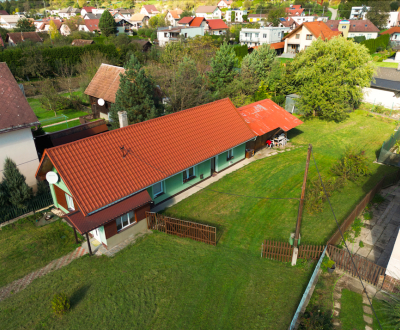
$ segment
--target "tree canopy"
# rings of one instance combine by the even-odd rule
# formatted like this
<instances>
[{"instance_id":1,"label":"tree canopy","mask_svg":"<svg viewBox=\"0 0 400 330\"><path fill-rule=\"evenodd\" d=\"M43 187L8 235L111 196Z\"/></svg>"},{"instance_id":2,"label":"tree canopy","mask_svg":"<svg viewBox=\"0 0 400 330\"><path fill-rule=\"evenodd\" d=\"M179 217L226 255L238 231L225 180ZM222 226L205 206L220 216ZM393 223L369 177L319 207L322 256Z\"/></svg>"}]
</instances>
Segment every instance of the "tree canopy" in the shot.
<instances>
[{"instance_id":1,"label":"tree canopy","mask_svg":"<svg viewBox=\"0 0 400 330\"><path fill-rule=\"evenodd\" d=\"M32 32L36 31L36 28L32 21L29 20L25 18L20 20L19 19L14 30L14 32Z\"/></svg>"},{"instance_id":2,"label":"tree canopy","mask_svg":"<svg viewBox=\"0 0 400 330\"><path fill-rule=\"evenodd\" d=\"M290 84L301 96L298 102L301 110L307 115L319 115L325 119L339 121L344 119L347 115L346 111L354 108L362 98L362 88L370 86L371 79L374 73L374 66L372 62L367 48L350 40L340 37L336 37L328 41L324 41L321 39L315 40L307 50L301 52L297 55L289 66L286 78L290 77Z\"/></svg>"},{"instance_id":3,"label":"tree canopy","mask_svg":"<svg viewBox=\"0 0 400 330\"><path fill-rule=\"evenodd\" d=\"M370 10L367 12L366 17L368 19L376 26L381 30L385 28L386 28L389 17L390 7L389 2L381 1L371 1L370 3L369 1Z\"/></svg>"}]
</instances>

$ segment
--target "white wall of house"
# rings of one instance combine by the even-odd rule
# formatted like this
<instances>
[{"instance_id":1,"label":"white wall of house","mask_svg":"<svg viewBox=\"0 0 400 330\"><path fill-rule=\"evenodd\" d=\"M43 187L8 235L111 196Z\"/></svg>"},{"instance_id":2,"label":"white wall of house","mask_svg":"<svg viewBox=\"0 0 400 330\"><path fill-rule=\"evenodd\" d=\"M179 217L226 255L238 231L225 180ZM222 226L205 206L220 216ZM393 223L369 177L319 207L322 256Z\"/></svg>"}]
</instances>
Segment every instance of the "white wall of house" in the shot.
<instances>
[{"instance_id":1,"label":"white wall of house","mask_svg":"<svg viewBox=\"0 0 400 330\"><path fill-rule=\"evenodd\" d=\"M91 32L87 27L86 25L79 25L78 28L79 31Z\"/></svg>"},{"instance_id":2,"label":"white wall of house","mask_svg":"<svg viewBox=\"0 0 400 330\"><path fill-rule=\"evenodd\" d=\"M311 45L312 41L316 39L308 29L304 26L301 26L303 27L291 36L285 39L285 42L284 53L294 53L297 51L295 50L300 51L305 49Z\"/></svg>"},{"instance_id":3,"label":"white wall of house","mask_svg":"<svg viewBox=\"0 0 400 330\"><path fill-rule=\"evenodd\" d=\"M294 20L295 21L300 25L303 23L308 22L312 22L316 21L317 17L315 16L291 16L290 18Z\"/></svg>"},{"instance_id":4,"label":"white wall of house","mask_svg":"<svg viewBox=\"0 0 400 330\"><path fill-rule=\"evenodd\" d=\"M358 36L365 36L366 39L374 39L378 37L378 32L349 32L348 35L349 38L352 38Z\"/></svg>"},{"instance_id":5,"label":"white wall of house","mask_svg":"<svg viewBox=\"0 0 400 330\"><path fill-rule=\"evenodd\" d=\"M92 9L92 14L97 15L97 14L101 14L107 9Z\"/></svg>"},{"instance_id":6,"label":"white wall of house","mask_svg":"<svg viewBox=\"0 0 400 330\"><path fill-rule=\"evenodd\" d=\"M235 18L234 22L242 23L243 21L243 15L247 15L247 10L233 10L235 13ZM225 14L225 19L227 22L231 22L231 16L232 10L227 10Z\"/></svg>"},{"instance_id":7,"label":"white wall of house","mask_svg":"<svg viewBox=\"0 0 400 330\"><path fill-rule=\"evenodd\" d=\"M399 12L395 11L397 12L390 12L386 28L388 29L392 27L398 26L399 22Z\"/></svg>"},{"instance_id":8,"label":"white wall of house","mask_svg":"<svg viewBox=\"0 0 400 330\"><path fill-rule=\"evenodd\" d=\"M223 2L222 0L218 2L217 6L221 8L231 8L231 5L228 5L224 0Z\"/></svg>"},{"instance_id":9,"label":"white wall of house","mask_svg":"<svg viewBox=\"0 0 400 330\"><path fill-rule=\"evenodd\" d=\"M400 230L398 234L397 233L397 237L388 263L385 274L390 276L398 280L400 280Z\"/></svg>"},{"instance_id":10,"label":"white wall of house","mask_svg":"<svg viewBox=\"0 0 400 330\"><path fill-rule=\"evenodd\" d=\"M362 18L360 19L365 19L366 17L367 12L370 10L370 7L366 7L366 12L365 10L362 14L363 7L361 6L359 7L352 7L349 19L351 20L353 19L357 19Z\"/></svg>"},{"instance_id":11,"label":"white wall of house","mask_svg":"<svg viewBox=\"0 0 400 330\"><path fill-rule=\"evenodd\" d=\"M174 26L174 27L178 25L177 22L170 12L168 12L165 18L167 25L169 25Z\"/></svg>"},{"instance_id":12,"label":"white wall of house","mask_svg":"<svg viewBox=\"0 0 400 330\"><path fill-rule=\"evenodd\" d=\"M199 35L204 37L204 28L202 27L191 27L189 28L184 28L179 30L181 31L173 31L168 29L158 30L157 33L157 39L159 43L159 46L164 47L167 43L179 41L182 35L186 38L192 38Z\"/></svg>"},{"instance_id":13,"label":"white wall of house","mask_svg":"<svg viewBox=\"0 0 400 330\"><path fill-rule=\"evenodd\" d=\"M396 33L398 32L394 33L390 35L390 39L391 41L395 41L400 42L400 33Z\"/></svg>"},{"instance_id":14,"label":"white wall of house","mask_svg":"<svg viewBox=\"0 0 400 330\"><path fill-rule=\"evenodd\" d=\"M141 14L148 16L150 18L157 15L158 13L159 15L159 12L155 13L151 13L147 12L148 11L144 8L146 7L142 7L140 13Z\"/></svg>"},{"instance_id":15,"label":"white wall of house","mask_svg":"<svg viewBox=\"0 0 400 330\"><path fill-rule=\"evenodd\" d=\"M21 173L26 177L27 184L36 190L36 181L35 174L39 164L39 160L30 127L21 129L0 134L0 180L3 176L3 168L5 160L7 157L12 159L16 164Z\"/></svg>"},{"instance_id":16,"label":"white wall of house","mask_svg":"<svg viewBox=\"0 0 400 330\"><path fill-rule=\"evenodd\" d=\"M217 7L214 11L213 13L196 13L196 17L203 17L207 19L220 19L222 18L222 14L221 10Z\"/></svg>"},{"instance_id":17,"label":"white wall of house","mask_svg":"<svg viewBox=\"0 0 400 330\"><path fill-rule=\"evenodd\" d=\"M372 104L381 104L387 108L390 109L400 110L400 98L396 97L394 92L382 90L374 88L363 88L363 102L364 102Z\"/></svg>"},{"instance_id":18,"label":"white wall of house","mask_svg":"<svg viewBox=\"0 0 400 330\"><path fill-rule=\"evenodd\" d=\"M241 30L240 34L239 39L240 44L245 45L252 47L264 44L269 44L274 43L281 42L285 32L286 34L290 29L287 27L263 27L259 29L249 29L245 28Z\"/></svg>"}]
</instances>

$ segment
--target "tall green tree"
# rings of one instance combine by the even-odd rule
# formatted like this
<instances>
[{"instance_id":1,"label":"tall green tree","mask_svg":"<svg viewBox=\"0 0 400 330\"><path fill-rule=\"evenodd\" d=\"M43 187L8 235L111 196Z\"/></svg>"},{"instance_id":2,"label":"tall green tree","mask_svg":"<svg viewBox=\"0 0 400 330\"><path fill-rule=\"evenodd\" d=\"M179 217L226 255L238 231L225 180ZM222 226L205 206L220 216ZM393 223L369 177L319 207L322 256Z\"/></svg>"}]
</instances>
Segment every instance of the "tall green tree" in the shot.
<instances>
[{"instance_id":1,"label":"tall green tree","mask_svg":"<svg viewBox=\"0 0 400 330\"><path fill-rule=\"evenodd\" d=\"M383 1L371 1L370 3L369 1L370 10L367 12L366 17L368 19L376 26L381 30L386 28L388 19L389 19L390 6L389 2Z\"/></svg>"},{"instance_id":2,"label":"tall green tree","mask_svg":"<svg viewBox=\"0 0 400 330\"><path fill-rule=\"evenodd\" d=\"M0 198L7 198L9 204L21 208L26 208L27 204L26 203L31 199L33 195L32 188L27 185L25 176L21 174L14 161L7 157L4 164L3 176L2 189L2 194Z\"/></svg>"},{"instance_id":3,"label":"tall green tree","mask_svg":"<svg viewBox=\"0 0 400 330\"><path fill-rule=\"evenodd\" d=\"M285 9L282 7L277 7L269 9L268 16L268 22L272 23L273 26L276 27L278 26L280 22L279 18L284 17L286 16Z\"/></svg>"},{"instance_id":4,"label":"tall green tree","mask_svg":"<svg viewBox=\"0 0 400 330\"><path fill-rule=\"evenodd\" d=\"M32 32L36 31L36 27L34 26L33 22L25 18L18 20L18 21L14 30L14 32Z\"/></svg>"},{"instance_id":5,"label":"tall green tree","mask_svg":"<svg viewBox=\"0 0 400 330\"><path fill-rule=\"evenodd\" d=\"M340 121L347 117L347 111L351 111L361 100L363 95L362 88L369 86L375 70L366 47L341 37L336 37L328 41L323 41L321 38L315 41L304 51L299 53L290 64L288 70L290 74L285 77L291 77L290 84L301 97L298 102L300 109L307 115L318 115L325 119L329 120Z\"/></svg>"},{"instance_id":6,"label":"tall green tree","mask_svg":"<svg viewBox=\"0 0 400 330\"><path fill-rule=\"evenodd\" d=\"M215 54L211 61L211 72L209 73L209 77L210 85L211 89L217 91L222 89L232 82L235 76L235 70L234 70L238 63L238 60L235 53L234 48L226 43L224 43Z\"/></svg>"},{"instance_id":7,"label":"tall green tree","mask_svg":"<svg viewBox=\"0 0 400 330\"><path fill-rule=\"evenodd\" d=\"M398 1L394 1L390 3L390 7L391 11L397 11L400 5L400 3Z\"/></svg>"},{"instance_id":8,"label":"tall green tree","mask_svg":"<svg viewBox=\"0 0 400 330\"><path fill-rule=\"evenodd\" d=\"M105 10L102 14L99 21L99 27L101 32L104 36L108 37L108 36L116 33L116 23L113 17L108 10Z\"/></svg>"},{"instance_id":9,"label":"tall green tree","mask_svg":"<svg viewBox=\"0 0 400 330\"><path fill-rule=\"evenodd\" d=\"M119 88L116 94L115 104L112 105L110 112L110 117L112 121L112 129L119 128L118 111L127 111L128 120L129 124L139 123L140 122L158 117L162 111L162 106L153 80L147 75L144 69L136 57L133 54L125 67L125 73L120 75L120 81Z\"/></svg>"},{"instance_id":10,"label":"tall green tree","mask_svg":"<svg viewBox=\"0 0 400 330\"><path fill-rule=\"evenodd\" d=\"M242 74L251 76L257 79L259 83L261 81L267 82L269 73L276 56L275 50L271 48L269 44L264 44L260 46L250 54L246 55L243 59L242 64Z\"/></svg>"}]
</instances>

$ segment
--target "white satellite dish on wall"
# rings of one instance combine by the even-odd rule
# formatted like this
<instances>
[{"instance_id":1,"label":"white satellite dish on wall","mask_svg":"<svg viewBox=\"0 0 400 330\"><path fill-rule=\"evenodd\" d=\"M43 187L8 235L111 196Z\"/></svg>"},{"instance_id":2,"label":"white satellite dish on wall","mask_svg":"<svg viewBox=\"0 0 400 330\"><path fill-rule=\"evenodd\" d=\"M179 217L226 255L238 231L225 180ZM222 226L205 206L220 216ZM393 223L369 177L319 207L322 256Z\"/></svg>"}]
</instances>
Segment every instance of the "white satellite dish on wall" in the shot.
<instances>
[{"instance_id":1,"label":"white satellite dish on wall","mask_svg":"<svg viewBox=\"0 0 400 330\"><path fill-rule=\"evenodd\" d=\"M59 179L58 174L52 171L49 171L46 175L46 179L50 184L54 184L58 182Z\"/></svg>"},{"instance_id":2,"label":"white satellite dish on wall","mask_svg":"<svg viewBox=\"0 0 400 330\"><path fill-rule=\"evenodd\" d=\"M105 103L104 99L100 98L99 100L98 98L98 105L103 106L104 106Z\"/></svg>"}]
</instances>

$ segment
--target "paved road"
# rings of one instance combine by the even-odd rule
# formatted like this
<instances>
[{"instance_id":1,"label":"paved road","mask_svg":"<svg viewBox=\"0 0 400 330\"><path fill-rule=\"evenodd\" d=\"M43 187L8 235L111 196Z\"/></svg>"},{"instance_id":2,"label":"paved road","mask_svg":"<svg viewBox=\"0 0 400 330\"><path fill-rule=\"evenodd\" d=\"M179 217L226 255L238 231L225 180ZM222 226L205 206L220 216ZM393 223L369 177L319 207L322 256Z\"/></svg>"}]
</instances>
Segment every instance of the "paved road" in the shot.
<instances>
[{"instance_id":1,"label":"paved road","mask_svg":"<svg viewBox=\"0 0 400 330\"><path fill-rule=\"evenodd\" d=\"M329 8L327 9L332 13L331 20L335 20L336 19L338 10L337 9Z\"/></svg>"}]
</instances>

